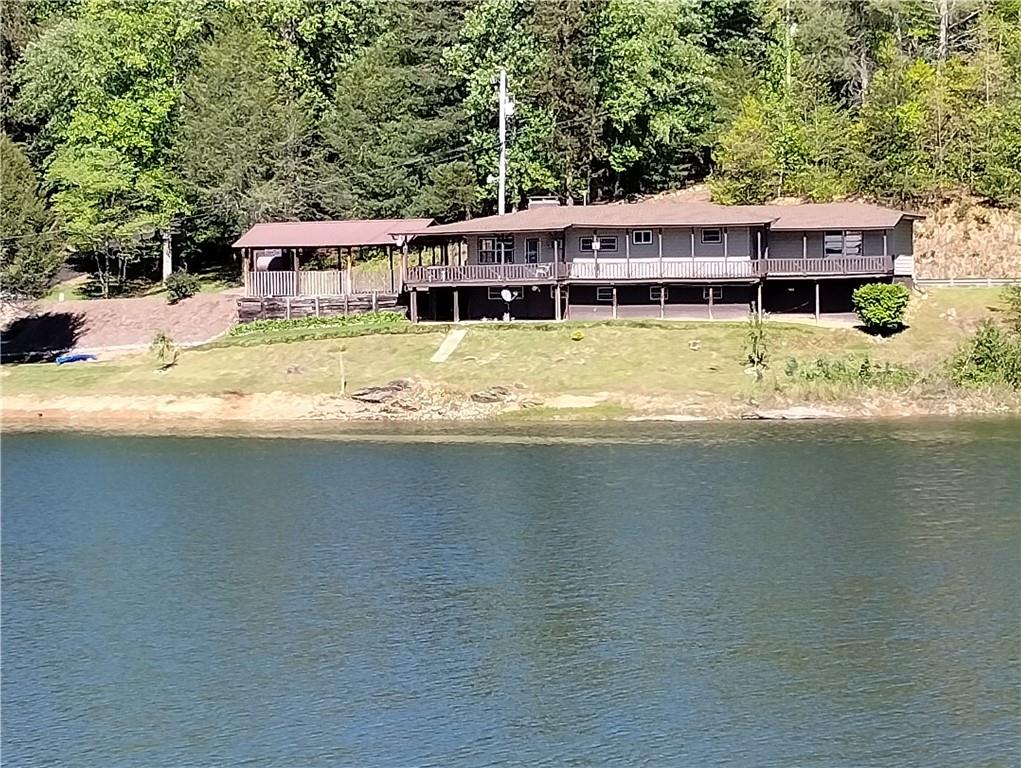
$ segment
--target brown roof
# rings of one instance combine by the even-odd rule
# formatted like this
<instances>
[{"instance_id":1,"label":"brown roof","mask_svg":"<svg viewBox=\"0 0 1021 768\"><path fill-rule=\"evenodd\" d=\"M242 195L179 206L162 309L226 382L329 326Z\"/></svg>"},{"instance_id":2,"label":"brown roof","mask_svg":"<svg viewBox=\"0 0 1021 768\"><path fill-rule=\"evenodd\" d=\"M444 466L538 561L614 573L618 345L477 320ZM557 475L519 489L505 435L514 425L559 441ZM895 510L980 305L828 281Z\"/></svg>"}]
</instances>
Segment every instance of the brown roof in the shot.
<instances>
[{"instance_id":1,"label":"brown roof","mask_svg":"<svg viewBox=\"0 0 1021 768\"><path fill-rule=\"evenodd\" d=\"M491 216L445 225L436 225L421 229L416 234L441 235L461 235L506 232L556 231L574 227L584 228L615 227L685 227L770 225L772 229L791 230L834 229L886 229L894 226L904 217L921 218L917 215L861 203L842 203L757 206L727 206L701 202L687 202L664 199L655 199L636 203L603 204L587 206L543 206L499 216Z\"/></svg>"},{"instance_id":2,"label":"brown roof","mask_svg":"<svg viewBox=\"0 0 1021 768\"><path fill-rule=\"evenodd\" d=\"M773 216L771 230L798 230L853 229L888 229L894 227L905 217L912 219L924 218L921 215L864 203L852 202L757 206L747 206L760 210L763 214Z\"/></svg>"},{"instance_id":3,"label":"brown roof","mask_svg":"<svg viewBox=\"0 0 1021 768\"><path fill-rule=\"evenodd\" d=\"M233 244L233 248L252 248L256 249L379 246L395 244L394 235L407 234L426 229L434 220L424 218L420 219L400 219L282 222L256 224Z\"/></svg>"}]
</instances>

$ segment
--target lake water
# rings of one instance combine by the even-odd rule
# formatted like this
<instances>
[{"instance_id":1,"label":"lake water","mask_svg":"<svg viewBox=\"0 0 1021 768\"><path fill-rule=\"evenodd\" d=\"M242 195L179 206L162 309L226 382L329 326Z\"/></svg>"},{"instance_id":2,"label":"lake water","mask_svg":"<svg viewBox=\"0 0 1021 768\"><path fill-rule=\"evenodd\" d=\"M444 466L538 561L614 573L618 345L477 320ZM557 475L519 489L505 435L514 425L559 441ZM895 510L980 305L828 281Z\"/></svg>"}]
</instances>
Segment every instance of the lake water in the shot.
<instances>
[{"instance_id":1,"label":"lake water","mask_svg":"<svg viewBox=\"0 0 1021 768\"><path fill-rule=\"evenodd\" d=\"M5 435L2 447L2 746L5 766L712 766L1017 766L1021 761L1021 423L960 421L949 423L574 426L478 441L404 433L399 440L315 440Z\"/></svg>"}]
</instances>

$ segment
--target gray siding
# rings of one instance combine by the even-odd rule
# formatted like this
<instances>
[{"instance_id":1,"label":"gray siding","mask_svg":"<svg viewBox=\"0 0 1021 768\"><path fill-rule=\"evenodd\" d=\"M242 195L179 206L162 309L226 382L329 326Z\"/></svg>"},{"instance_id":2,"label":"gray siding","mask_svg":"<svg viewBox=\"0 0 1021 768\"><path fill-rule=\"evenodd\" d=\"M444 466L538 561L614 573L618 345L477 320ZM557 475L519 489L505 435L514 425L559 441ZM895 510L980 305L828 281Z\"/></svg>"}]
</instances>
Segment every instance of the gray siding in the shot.
<instances>
[{"instance_id":1,"label":"gray siding","mask_svg":"<svg viewBox=\"0 0 1021 768\"><path fill-rule=\"evenodd\" d=\"M690 258L692 254L692 232L694 231L694 258L724 258L724 243L701 243L701 229L683 228L653 228L653 243L640 245L630 243L630 259L656 259L659 255L660 239L662 235L662 252L664 258ZM594 230L577 228L566 230L566 260L592 260L593 254L589 251L581 251L579 245L581 238L597 235L618 237L617 251L599 251L600 260L624 259L627 254L625 238L630 238L631 229L603 228ZM748 227L725 227L728 257L735 260L750 259L754 249L752 243L753 234Z\"/></svg>"},{"instance_id":2,"label":"gray siding","mask_svg":"<svg viewBox=\"0 0 1021 768\"><path fill-rule=\"evenodd\" d=\"M824 231L771 231L769 235L769 257L774 258L800 258L806 253L809 258L824 258ZM892 230L886 230L888 255L912 254L912 225L910 221L904 221ZM883 230L868 230L863 233L863 256L883 256Z\"/></svg>"}]
</instances>

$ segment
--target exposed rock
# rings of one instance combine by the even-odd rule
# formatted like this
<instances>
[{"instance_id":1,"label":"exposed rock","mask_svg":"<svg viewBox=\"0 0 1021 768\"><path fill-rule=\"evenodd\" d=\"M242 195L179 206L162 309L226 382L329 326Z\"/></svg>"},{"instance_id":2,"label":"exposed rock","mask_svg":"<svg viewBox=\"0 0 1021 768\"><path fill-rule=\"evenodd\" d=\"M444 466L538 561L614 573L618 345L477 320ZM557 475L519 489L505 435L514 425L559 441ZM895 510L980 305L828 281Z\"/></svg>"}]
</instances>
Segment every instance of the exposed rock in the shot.
<instances>
[{"instance_id":1,"label":"exposed rock","mask_svg":"<svg viewBox=\"0 0 1021 768\"><path fill-rule=\"evenodd\" d=\"M473 402L480 403L491 403L504 402L510 398L513 393L511 388L503 385L495 385L471 394L470 398Z\"/></svg>"},{"instance_id":2,"label":"exposed rock","mask_svg":"<svg viewBox=\"0 0 1021 768\"><path fill-rule=\"evenodd\" d=\"M841 418L842 414L817 408L802 406L795 406L786 409L770 410L760 410L748 412L741 414L741 418L745 420L800 420L823 419Z\"/></svg>"},{"instance_id":3,"label":"exposed rock","mask_svg":"<svg viewBox=\"0 0 1021 768\"><path fill-rule=\"evenodd\" d=\"M635 422L696 422L707 421L708 417L686 414L666 414L662 415L655 415L633 416L627 418L626 421Z\"/></svg>"},{"instance_id":4,"label":"exposed rock","mask_svg":"<svg viewBox=\"0 0 1021 768\"><path fill-rule=\"evenodd\" d=\"M351 398L362 402L373 403L384 403L389 401L408 391L411 387L411 382L403 379L397 379L380 386L373 386L367 387L357 390L351 394Z\"/></svg>"}]
</instances>

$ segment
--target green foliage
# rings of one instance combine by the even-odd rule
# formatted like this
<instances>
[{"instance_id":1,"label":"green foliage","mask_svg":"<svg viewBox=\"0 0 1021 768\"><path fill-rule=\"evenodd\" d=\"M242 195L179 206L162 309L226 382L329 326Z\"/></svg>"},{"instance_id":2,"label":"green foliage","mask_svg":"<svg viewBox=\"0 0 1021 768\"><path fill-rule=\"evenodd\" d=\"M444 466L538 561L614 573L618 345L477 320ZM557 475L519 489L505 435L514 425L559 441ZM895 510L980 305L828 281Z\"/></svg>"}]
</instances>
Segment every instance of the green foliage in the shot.
<instances>
[{"instance_id":1,"label":"green foliage","mask_svg":"<svg viewBox=\"0 0 1021 768\"><path fill-rule=\"evenodd\" d=\"M0 289L6 299L36 299L46 294L63 259L52 216L40 192L37 177L22 149L5 134L0 134L0 240Z\"/></svg>"},{"instance_id":2,"label":"green foliage","mask_svg":"<svg viewBox=\"0 0 1021 768\"><path fill-rule=\"evenodd\" d=\"M885 333L897 331L903 327L907 308L910 298L910 291L901 283L874 283L861 286L853 292L852 299L855 310L860 320L870 332Z\"/></svg>"},{"instance_id":3,"label":"green foliage","mask_svg":"<svg viewBox=\"0 0 1021 768\"><path fill-rule=\"evenodd\" d=\"M386 310L348 315L326 316L311 316L289 320L275 319L260 320L236 325L230 331L230 336L243 336L278 331L285 331L298 329L390 326L400 324L406 324L407 320L403 312Z\"/></svg>"},{"instance_id":4,"label":"green foliage","mask_svg":"<svg viewBox=\"0 0 1021 768\"><path fill-rule=\"evenodd\" d=\"M901 388L911 385L919 378L918 372L909 367L888 362L878 363L866 356L862 358L819 358L803 363L794 358L789 358L785 364L785 373L788 378L806 382L822 382L855 386L890 388Z\"/></svg>"},{"instance_id":5,"label":"green foliage","mask_svg":"<svg viewBox=\"0 0 1021 768\"><path fill-rule=\"evenodd\" d=\"M1006 307L1007 322L1012 332L1021 335L1021 285L1011 285L1005 287L1002 292L1002 299Z\"/></svg>"},{"instance_id":6,"label":"green foliage","mask_svg":"<svg viewBox=\"0 0 1021 768\"><path fill-rule=\"evenodd\" d=\"M169 304L175 304L198 293L201 288L201 282L198 276L182 270L174 271L166 280L165 285Z\"/></svg>"},{"instance_id":7,"label":"green foliage","mask_svg":"<svg viewBox=\"0 0 1021 768\"><path fill-rule=\"evenodd\" d=\"M982 323L970 339L963 343L951 361L949 367L950 378L956 385L971 387L1005 384L1015 389L1021 389L1021 334L1014 330L1002 328L990 320Z\"/></svg>"},{"instance_id":8,"label":"green foliage","mask_svg":"<svg viewBox=\"0 0 1021 768\"><path fill-rule=\"evenodd\" d=\"M155 334L150 346L150 352L155 356L161 370L166 370L175 365L179 357L180 351L171 336L165 332L160 331Z\"/></svg>"},{"instance_id":9,"label":"green foliage","mask_svg":"<svg viewBox=\"0 0 1021 768\"><path fill-rule=\"evenodd\" d=\"M747 365L753 370L757 381L762 381L765 371L768 367L769 353L769 340L764 316L754 311L749 314L745 348Z\"/></svg>"}]
</instances>

